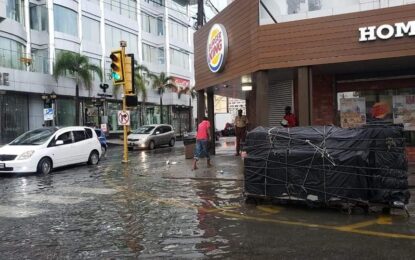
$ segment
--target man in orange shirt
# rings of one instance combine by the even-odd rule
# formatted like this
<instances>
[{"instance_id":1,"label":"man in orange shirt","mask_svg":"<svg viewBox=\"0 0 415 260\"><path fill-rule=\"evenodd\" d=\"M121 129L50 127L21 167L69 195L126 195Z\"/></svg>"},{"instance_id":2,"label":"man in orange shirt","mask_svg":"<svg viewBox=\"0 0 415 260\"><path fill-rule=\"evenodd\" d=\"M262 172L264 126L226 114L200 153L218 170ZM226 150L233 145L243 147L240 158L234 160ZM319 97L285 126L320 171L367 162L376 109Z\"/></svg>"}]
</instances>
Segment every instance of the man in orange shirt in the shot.
<instances>
[{"instance_id":1,"label":"man in orange shirt","mask_svg":"<svg viewBox=\"0 0 415 260\"><path fill-rule=\"evenodd\" d=\"M211 140L211 136L210 129L211 125L207 117L204 117L204 119L198 126L196 140L196 153L195 153L193 165L192 170L194 170L198 169L197 164L197 163L201 156L205 155L207 159L207 166L210 167L212 166L210 162L210 157L208 148L208 144Z\"/></svg>"}]
</instances>

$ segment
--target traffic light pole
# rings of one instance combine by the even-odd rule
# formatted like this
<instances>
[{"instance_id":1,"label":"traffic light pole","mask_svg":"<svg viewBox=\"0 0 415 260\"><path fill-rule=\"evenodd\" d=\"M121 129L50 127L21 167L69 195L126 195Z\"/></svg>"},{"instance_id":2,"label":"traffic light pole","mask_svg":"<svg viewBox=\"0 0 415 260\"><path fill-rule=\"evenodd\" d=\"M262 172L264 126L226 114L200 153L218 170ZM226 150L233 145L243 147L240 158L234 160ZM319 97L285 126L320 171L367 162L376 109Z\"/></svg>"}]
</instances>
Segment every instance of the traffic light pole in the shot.
<instances>
[{"instance_id":1,"label":"traffic light pole","mask_svg":"<svg viewBox=\"0 0 415 260\"><path fill-rule=\"evenodd\" d=\"M128 163L128 153L127 134L127 127L125 124L123 127L123 158L122 163ZM124 93L122 101L122 109L125 114L126 112L126 95L127 93L125 83L123 85L123 91ZM126 42L122 41L121 40L120 44L122 51L122 56L124 59L125 55Z\"/></svg>"}]
</instances>

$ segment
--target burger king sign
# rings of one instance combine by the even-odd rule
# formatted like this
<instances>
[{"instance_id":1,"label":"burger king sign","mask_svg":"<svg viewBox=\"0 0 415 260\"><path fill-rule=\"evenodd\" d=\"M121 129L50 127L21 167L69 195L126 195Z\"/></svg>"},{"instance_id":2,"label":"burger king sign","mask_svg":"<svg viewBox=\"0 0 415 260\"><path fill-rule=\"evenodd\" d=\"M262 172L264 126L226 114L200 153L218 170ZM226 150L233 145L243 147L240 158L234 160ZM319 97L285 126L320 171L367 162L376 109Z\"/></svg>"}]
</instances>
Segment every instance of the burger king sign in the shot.
<instances>
[{"instance_id":1,"label":"burger king sign","mask_svg":"<svg viewBox=\"0 0 415 260\"><path fill-rule=\"evenodd\" d=\"M223 25L219 24L214 24L211 29L208 36L207 47L207 62L210 70L215 73L222 71L225 65L228 48L228 39L226 30Z\"/></svg>"}]
</instances>

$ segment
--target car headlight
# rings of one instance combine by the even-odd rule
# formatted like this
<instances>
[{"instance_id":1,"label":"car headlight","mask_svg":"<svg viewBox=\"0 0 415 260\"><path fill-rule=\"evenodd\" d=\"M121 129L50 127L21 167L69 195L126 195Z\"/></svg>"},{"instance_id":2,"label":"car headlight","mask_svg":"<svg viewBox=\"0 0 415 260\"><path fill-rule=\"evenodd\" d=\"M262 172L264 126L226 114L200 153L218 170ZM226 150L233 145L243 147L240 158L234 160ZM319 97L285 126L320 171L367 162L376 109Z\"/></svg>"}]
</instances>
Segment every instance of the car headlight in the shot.
<instances>
[{"instance_id":1,"label":"car headlight","mask_svg":"<svg viewBox=\"0 0 415 260\"><path fill-rule=\"evenodd\" d=\"M30 158L35 152L34 150L29 150L31 151L27 151L21 154L17 159L20 160L25 160Z\"/></svg>"}]
</instances>

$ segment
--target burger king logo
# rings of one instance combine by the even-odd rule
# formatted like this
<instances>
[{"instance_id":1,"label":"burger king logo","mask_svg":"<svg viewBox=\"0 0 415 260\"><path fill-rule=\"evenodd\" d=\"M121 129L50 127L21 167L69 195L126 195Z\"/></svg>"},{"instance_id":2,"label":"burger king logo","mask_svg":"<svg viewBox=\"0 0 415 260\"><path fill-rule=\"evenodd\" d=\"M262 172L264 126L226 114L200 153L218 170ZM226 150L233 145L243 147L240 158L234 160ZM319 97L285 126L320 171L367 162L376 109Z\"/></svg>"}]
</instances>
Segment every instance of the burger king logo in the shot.
<instances>
[{"instance_id":1,"label":"burger king logo","mask_svg":"<svg viewBox=\"0 0 415 260\"><path fill-rule=\"evenodd\" d=\"M227 34L226 30L223 25L219 24L214 24L211 29L208 36L207 47L207 62L210 70L215 73L222 71L225 65L228 48L228 41Z\"/></svg>"}]
</instances>

